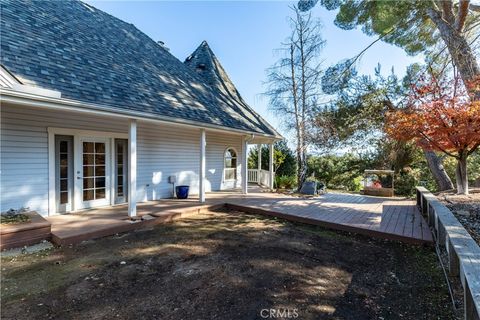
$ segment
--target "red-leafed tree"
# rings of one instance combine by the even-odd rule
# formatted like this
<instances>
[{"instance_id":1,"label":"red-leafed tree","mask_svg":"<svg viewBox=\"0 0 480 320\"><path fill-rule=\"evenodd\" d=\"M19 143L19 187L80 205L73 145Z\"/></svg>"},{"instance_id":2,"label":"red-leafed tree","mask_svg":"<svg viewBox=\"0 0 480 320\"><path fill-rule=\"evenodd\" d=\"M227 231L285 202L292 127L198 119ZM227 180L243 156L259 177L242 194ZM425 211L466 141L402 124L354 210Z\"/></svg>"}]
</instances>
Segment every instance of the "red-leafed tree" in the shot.
<instances>
[{"instance_id":1,"label":"red-leafed tree","mask_svg":"<svg viewBox=\"0 0 480 320\"><path fill-rule=\"evenodd\" d=\"M388 112L385 131L392 137L398 140L415 140L417 144L426 150L439 151L457 159L456 177L457 193L462 194L468 194L467 158L480 146L480 102L475 98L480 90L480 79L470 82L465 86L458 77L452 80L443 82L432 77L427 80L421 80L419 84L413 85L408 100L406 108L395 110Z\"/></svg>"}]
</instances>

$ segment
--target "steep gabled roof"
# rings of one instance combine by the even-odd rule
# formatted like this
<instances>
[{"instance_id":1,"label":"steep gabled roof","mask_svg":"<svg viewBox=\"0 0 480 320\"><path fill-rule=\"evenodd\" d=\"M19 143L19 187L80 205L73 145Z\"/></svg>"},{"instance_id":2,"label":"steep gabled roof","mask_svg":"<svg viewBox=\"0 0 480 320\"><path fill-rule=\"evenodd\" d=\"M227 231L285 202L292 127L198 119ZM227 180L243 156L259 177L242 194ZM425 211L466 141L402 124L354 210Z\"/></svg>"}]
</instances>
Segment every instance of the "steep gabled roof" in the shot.
<instances>
[{"instance_id":1,"label":"steep gabled roof","mask_svg":"<svg viewBox=\"0 0 480 320\"><path fill-rule=\"evenodd\" d=\"M269 135L278 135L262 118L248 116L253 112L247 105L245 111L239 111L238 101L227 93L215 90L189 68L166 50L132 25L125 22L80 1L49 1L1 0L0 32L1 46L0 54L1 64L23 84L30 85L61 92L63 98L112 107L121 110L136 111L169 118L202 123Z\"/></svg>"},{"instance_id":2,"label":"steep gabled roof","mask_svg":"<svg viewBox=\"0 0 480 320\"><path fill-rule=\"evenodd\" d=\"M230 101L234 102L234 108L238 113L254 122L266 123L270 130L278 135L272 127L245 102L236 88L218 59L215 55L206 41L203 41L192 54L188 56L184 62L190 69L201 77L207 85L208 85L219 94L226 97Z\"/></svg>"}]
</instances>

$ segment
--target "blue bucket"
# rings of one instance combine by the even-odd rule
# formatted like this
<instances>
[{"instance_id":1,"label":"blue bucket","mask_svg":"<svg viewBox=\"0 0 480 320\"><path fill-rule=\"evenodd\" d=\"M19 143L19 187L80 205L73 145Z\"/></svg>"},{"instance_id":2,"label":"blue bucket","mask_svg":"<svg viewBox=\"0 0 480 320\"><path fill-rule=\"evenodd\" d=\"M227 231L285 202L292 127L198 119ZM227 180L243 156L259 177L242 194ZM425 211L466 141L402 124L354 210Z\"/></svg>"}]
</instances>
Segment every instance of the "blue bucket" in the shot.
<instances>
[{"instance_id":1,"label":"blue bucket","mask_svg":"<svg viewBox=\"0 0 480 320\"><path fill-rule=\"evenodd\" d=\"M181 186L176 186L176 195L178 199L186 199L188 198L189 190L189 186L185 185Z\"/></svg>"}]
</instances>

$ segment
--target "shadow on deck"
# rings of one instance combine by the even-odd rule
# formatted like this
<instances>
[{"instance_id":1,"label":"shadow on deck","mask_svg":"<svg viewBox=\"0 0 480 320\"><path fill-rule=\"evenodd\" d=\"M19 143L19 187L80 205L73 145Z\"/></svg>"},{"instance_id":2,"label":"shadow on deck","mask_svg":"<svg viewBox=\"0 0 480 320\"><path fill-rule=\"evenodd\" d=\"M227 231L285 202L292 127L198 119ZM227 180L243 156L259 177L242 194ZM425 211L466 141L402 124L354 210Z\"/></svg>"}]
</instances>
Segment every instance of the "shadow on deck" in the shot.
<instances>
[{"instance_id":1,"label":"shadow on deck","mask_svg":"<svg viewBox=\"0 0 480 320\"><path fill-rule=\"evenodd\" d=\"M215 192L207 195L208 200L203 204L199 203L198 199L178 200L164 200L141 203L137 204L137 214L144 219L137 218L135 222L130 220L127 213L128 205L122 205L103 208L72 214L54 216L46 218L52 223L52 239L55 244L62 245L70 244L132 230L169 222L184 217L224 206L250 213L277 217L292 221L322 226L332 229L356 233L383 239L395 240L413 244L432 244L432 236L427 224L417 209L414 201L395 198L384 198L349 194L331 193L308 199L273 193L268 193L263 190L252 188L247 196L236 192Z\"/></svg>"}]
</instances>

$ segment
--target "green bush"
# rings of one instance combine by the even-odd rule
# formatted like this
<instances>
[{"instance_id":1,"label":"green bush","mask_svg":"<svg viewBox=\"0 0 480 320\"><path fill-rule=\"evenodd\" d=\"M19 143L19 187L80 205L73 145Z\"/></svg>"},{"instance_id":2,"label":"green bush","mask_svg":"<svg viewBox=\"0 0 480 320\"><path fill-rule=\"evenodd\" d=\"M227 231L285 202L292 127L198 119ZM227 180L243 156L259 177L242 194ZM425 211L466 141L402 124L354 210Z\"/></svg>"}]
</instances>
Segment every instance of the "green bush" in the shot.
<instances>
[{"instance_id":1,"label":"green bush","mask_svg":"<svg viewBox=\"0 0 480 320\"><path fill-rule=\"evenodd\" d=\"M332 189L337 189L351 191L360 191L362 187L363 183L363 176L358 175L354 172L345 172L340 174L339 174L329 181L328 187Z\"/></svg>"},{"instance_id":2,"label":"green bush","mask_svg":"<svg viewBox=\"0 0 480 320\"><path fill-rule=\"evenodd\" d=\"M351 182L347 184L347 189L350 191L359 191L362 189L363 185L363 176L358 176L352 180L351 181Z\"/></svg>"},{"instance_id":3,"label":"green bush","mask_svg":"<svg viewBox=\"0 0 480 320\"><path fill-rule=\"evenodd\" d=\"M394 186L395 188L395 194L405 196L413 196L415 193L415 186L419 184L418 178L419 174L416 170L413 170L409 168L405 168L405 169L395 176Z\"/></svg>"},{"instance_id":4,"label":"green bush","mask_svg":"<svg viewBox=\"0 0 480 320\"><path fill-rule=\"evenodd\" d=\"M294 176L286 176L282 175L284 176L276 176L276 184L277 188L284 189L291 189L295 188L297 183L296 181L296 177Z\"/></svg>"}]
</instances>

